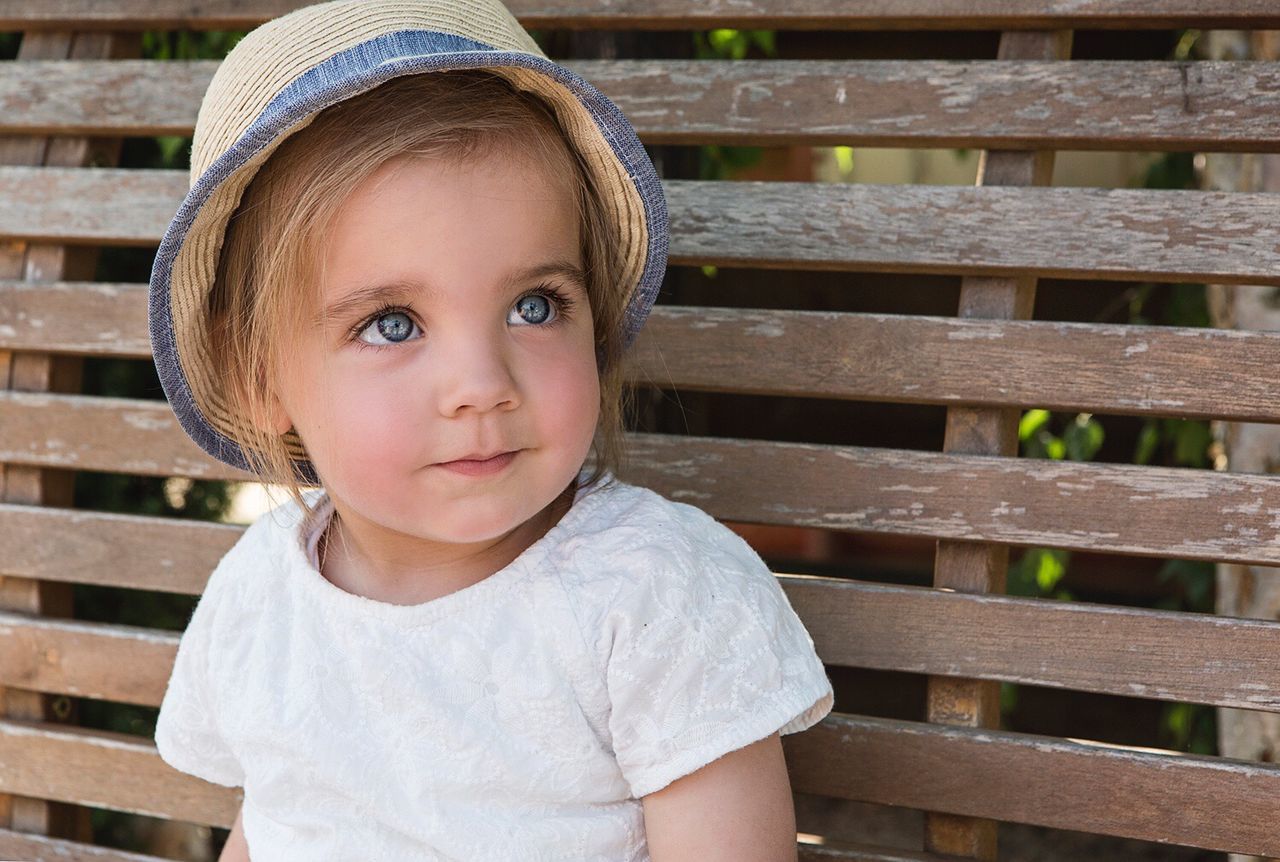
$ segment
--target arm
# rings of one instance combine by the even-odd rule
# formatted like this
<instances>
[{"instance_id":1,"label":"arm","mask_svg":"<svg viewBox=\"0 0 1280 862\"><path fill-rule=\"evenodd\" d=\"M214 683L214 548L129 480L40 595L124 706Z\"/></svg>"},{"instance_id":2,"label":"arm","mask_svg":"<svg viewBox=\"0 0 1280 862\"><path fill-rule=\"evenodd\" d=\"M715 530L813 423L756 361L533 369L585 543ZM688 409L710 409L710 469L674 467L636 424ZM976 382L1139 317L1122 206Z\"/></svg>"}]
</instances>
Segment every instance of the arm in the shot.
<instances>
[{"instance_id":1,"label":"arm","mask_svg":"<svg viewBox=\"0 0 1280 862\"><path fill-rule=\"evenodd\" d=\"M722 859L737 862L796 862L797 840L793 799L779 735L776 733L728 754L642 798L647 841L653 862L715 862Z\"/></svg>"},{"instance_id":2,"label":"arm","mask_svg":"<svg viewBox=\"0 0 1280 862\"><path fill-rule=\"evenodd\" d=\"M235 820L226 842L219 857L217 862L250 862L247 844L243 834L242 821L243 805Z\"/></svg>"}]
</instances>

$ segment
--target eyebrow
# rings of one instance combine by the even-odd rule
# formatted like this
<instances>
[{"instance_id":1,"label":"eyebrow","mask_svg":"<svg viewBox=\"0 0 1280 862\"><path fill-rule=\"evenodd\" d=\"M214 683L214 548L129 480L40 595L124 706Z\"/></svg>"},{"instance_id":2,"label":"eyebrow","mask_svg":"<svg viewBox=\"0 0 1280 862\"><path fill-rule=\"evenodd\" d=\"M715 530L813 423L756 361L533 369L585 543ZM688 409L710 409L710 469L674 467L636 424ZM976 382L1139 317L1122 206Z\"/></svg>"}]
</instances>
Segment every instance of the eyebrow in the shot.
<instances>
[{"instance_id":1,"label":"eyebrow","mask_svg":"<svg viewBox=\"0 0 1280 862\"><path fill-rule=\"evenodd\" d=\"M332 322L344 318L357 309L380 302L395 303L404 303L420 294L432 298L439 294L431 286L419 281L410 279L400 279L387 282L379 282L360 286L323 310L317 319L317 323ZM518 283L544 278L558 276L585 288L586 276L583 268L570 261L557 259L512 272L501 288L506 289Z\"/></svg>"}]
</instances>

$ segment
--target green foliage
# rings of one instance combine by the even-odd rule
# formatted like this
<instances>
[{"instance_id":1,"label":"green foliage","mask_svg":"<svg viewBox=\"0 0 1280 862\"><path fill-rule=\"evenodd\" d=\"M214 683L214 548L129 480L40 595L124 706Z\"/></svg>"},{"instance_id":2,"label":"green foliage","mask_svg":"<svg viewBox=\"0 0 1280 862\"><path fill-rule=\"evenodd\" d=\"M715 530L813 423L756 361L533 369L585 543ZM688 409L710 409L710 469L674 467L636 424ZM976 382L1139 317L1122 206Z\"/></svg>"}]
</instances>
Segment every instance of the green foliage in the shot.
<instances>
[{"instance_id":1,"label":"green foliage","mask_svg":"<svg viewBox=\"0 0 1280 862\"><path fill-rule=\"evenodd\" d=\"M1160 738L1158 745L1168 749L1206 755L1218 755L1218 748L1216 738L1216 713L1214 708L1200 704L1170 703L1164 706L1160 728Z\"/></svg>"},{"instance_id":2,"label":"green foliage","mask_svg":"<svg viewBox=\"0 0 1280 862\"><path fill-rule=\"evenodd\" d=\"M1157 580L1172 586L1171 590L1157 602L1156 607L1167 610L1214 613L1216 569L1212 562L1196 560L1167 560L1157 574Z\"/></svg>"},{"instance_id":3,"label":"green foliage","mask_svg":"<svg viewBox=\"0 0 1280 862\"><path fill-rule=\"evenodd\" d=\"M691 34L694 41L696 59L722 59L743 60L754 46L767 57L776 57L776 32L772 30L755 30L716 29L709 31L696 31Z\"/></svg>"},{"instance_id":4,"label":"green foliage","mask_svg":"<svg viewBox=\"0 0 1280 862\"><path fill-rule=\"evenodd\" d=\"M1054 433L1051 422L1055 416L1043 408L1025 411L1019 423L1019 437L1024 457L1090 461L1104 442L1104 433L1102 424L1089 413L1078 413L1059 433Z\"/></svg>"},{"instance_id":5,"label":"green foliage","mask_svg":"<svg viewBox=\"0 0 1280 862\"><path fill-rule=\"evenodd\" d=\"M722 180L741 170L754 166L760 162L763 154L762 148L756 147L719 145L704 145L699 148L699 180Z\"/></svg>"},{"instance_id":6,"label":"green foliage","mask_svg":"<svg viewBox=\"0 0 1280 862\"><path fill-rule=\"evenodd\" d=\"M1204 421L1162 417L1148 420L1140 431L1133 459L1135 464L1148 464L1155 460L1170 465L1203 468L1210 466L1209 449L1213 439L1208 423ZM1164 456L1156 460L1157 455Z\"/></svg>"},{"instance_id":7,"label":"green foliage","mask_svg":"<svg viewBox=\"0 0 1280 862\"><path fill-rule=\"evenodd\" d=\"M223 59L247 32L243 30L225 31L204 31L177 30L173 31L145 31L142 35L141 49L143 58L163 60L188 60Z\"/></svg>"}]
</instances>

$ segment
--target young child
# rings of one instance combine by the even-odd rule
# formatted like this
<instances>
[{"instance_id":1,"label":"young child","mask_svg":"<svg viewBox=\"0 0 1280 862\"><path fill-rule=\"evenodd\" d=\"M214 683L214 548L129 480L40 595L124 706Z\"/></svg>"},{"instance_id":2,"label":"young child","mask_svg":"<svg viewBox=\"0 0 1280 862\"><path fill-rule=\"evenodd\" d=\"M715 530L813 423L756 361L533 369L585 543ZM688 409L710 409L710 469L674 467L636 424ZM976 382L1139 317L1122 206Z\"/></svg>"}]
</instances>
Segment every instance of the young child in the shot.
<instances>
[{"instance_id":1,"label":"young child","mask_svg":"<svg viewBox=\"0 0 1280 862\"><path fill-rule=\"evenodd\" d=\"M779 735L805 730L831 711L834 695L812 641L771 572L747 543L704 511L616 478L623 456L621 358L649 313L666 267L667 217L661 184L634 131L612 101L544 54L498 0L341 0L298 9L249 32L218 68L197 116L189 192L163 239L151 277L150 326L160 381L184 429L212 457L289 488L290 498L253 522L214 570L182 638L156 728L157 751L174 768L244 792L223 860L657 860L681 858L795 859L795 826Z\"/></svg>"}]
</instances>

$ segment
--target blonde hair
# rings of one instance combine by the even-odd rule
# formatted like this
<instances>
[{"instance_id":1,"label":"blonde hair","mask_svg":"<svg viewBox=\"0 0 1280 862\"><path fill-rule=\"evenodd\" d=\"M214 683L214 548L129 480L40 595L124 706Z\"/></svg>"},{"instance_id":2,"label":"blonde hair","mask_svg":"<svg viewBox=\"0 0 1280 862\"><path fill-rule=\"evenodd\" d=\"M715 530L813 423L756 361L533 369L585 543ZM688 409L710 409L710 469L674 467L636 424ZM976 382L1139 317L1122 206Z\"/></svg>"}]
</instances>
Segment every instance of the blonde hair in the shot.
<instances>
[{"instance_id":1,"label":"blonde hair","mask_svg":"<svg viewBox=\"0 0 1280 862\"><path fill-rule=\"evenodd\" d=\"M260 169L246 189L227 228L208 307L212 353L219 361L218 394L237 419L237 439L255 476L264 483L283 485L300 508L307 510L295 458L308 456L294 429L279 436L270 425L270 385L290 333L308 325L318 297L316 261L326 232L342 204L361 182L389 160L400 156L462 160L502 156L525 159L570 192L579 223L580 244L596 345L599 351L600 415L592 445L595 461L583 487L596 486L608 471L617 474L625 457L623 415L632 392L623 379L620 327L628 298L617 286L624 263L617 251L618 228L611 223L585 162L571 145L551 106L538 95L517 88L499 72L489 69L459 69L402 76L317 113L314 121L285 140Z\"/></svg>"}]
</instances>

